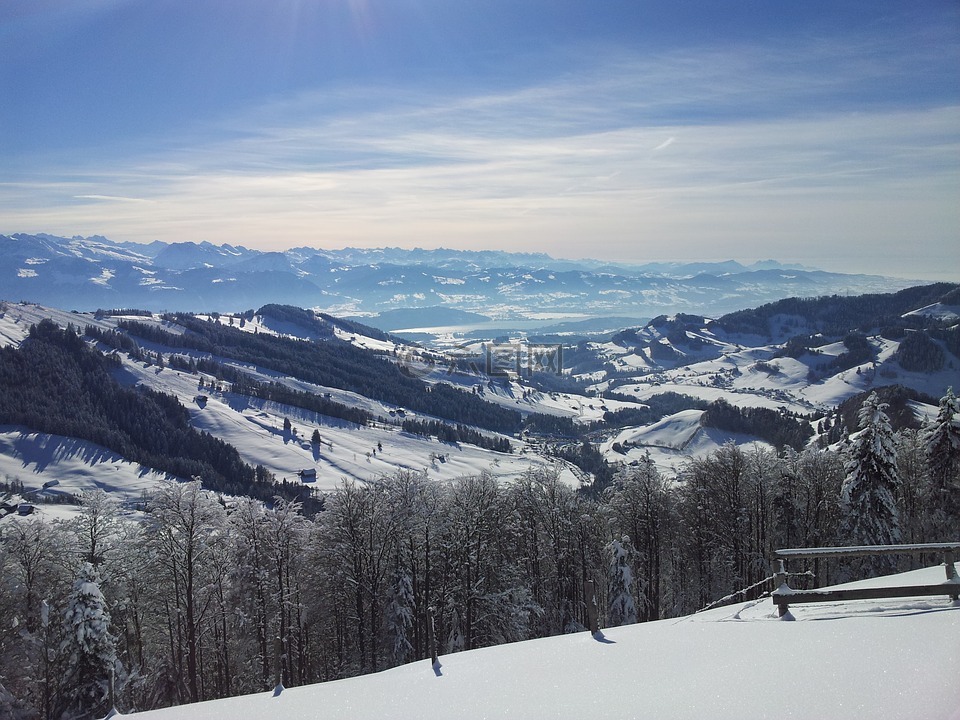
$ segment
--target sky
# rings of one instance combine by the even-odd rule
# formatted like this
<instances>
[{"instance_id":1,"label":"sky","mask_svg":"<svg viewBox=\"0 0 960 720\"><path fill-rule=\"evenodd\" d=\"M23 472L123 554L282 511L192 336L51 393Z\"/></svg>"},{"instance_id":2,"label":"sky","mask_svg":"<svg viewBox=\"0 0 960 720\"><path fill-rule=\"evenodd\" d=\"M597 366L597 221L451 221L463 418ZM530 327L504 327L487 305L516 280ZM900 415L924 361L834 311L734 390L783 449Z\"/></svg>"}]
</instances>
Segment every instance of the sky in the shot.
<instances>
[{"instance_id":1,"label":"sky","mask_svg":"<svg viewBox=\"0 0 960 720\"><path fill-rule=\"evenodd\" d=\"M275 251L295 247L438 247L546 252L562 258L589 257L627 262L774 258L844 272L866 272L922 279L960 280L960 5L954 0L778 3L765 0L603 0L229 0L3 0L0 4L0 233L100 234L117 241L207 241Z\"/></svg>"}]
</instances>

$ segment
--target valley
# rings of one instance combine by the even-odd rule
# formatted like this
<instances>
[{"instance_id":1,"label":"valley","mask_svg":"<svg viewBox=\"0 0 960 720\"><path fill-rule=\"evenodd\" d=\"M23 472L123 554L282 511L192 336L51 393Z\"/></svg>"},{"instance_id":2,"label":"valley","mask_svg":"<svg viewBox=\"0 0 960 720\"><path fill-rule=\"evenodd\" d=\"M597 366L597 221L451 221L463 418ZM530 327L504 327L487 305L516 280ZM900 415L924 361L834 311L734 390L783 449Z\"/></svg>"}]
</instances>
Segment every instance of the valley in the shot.
<instances>
[{"instance_id":1,"label":"valley","mask_svg":"<svg viewBox=\"0 0 960 720\"><path fill-rule=\"evenodd\" d=\"M253 362L181 346L175 347L137 335L136 327L152 328L169 343L187 331L181 324L153 313L131 315L65 311L33 303L5 303L0 321L0 339L10 346L22 343L30 327L42 321L131 334L138 353L113 353L122 363L113 375L123 386L148 388L174 397L188 412L190 425L235 447L248 465L262 467L278 480L303 484L313 493L329 492L346 480L369 482L398 471L422 472L440 482L485 471L506 482L536 468L555 467L570 487L590 486L596 478L564 454L587 438L610 468L629 466L649 455L662 471L676 475L691 458L707 456L725 444L777 446L756 435L703 425L704 407L719 400L737 408L767 409L808 427L805 443L825 443L817 429L843 401L883 386L900 385L928 399L910 403L918 424L935 414L935 400L960 379L959 361L948 349L937 368L905 369L899 361L900 340L868 332L862 362L842 363L849 351L840 334L811 336L800 352L784 353L787 343L800 320L779 315L770 320L767 336L726 330L724 321L689 315L662 316L632 330L572 336L569 342L542 346L562 352L561 372L532 372L524 352L535 345L525 331L460 343L455 347L423 346L357 323L300 315L269 305L260 313L198 315L196 319L241 337L286 339L339 346L385 360L424 392L441 385L517 416L517 423L478 431L511 451L497 452L469 442L442 442L404 429L404 422L452 422L447 417L367 396L348 386L324 385L270 366L269 359ZM361 411L369 420L359 424L294 405L231 390L231 384L205 372L188 371L190 363L205 359L256 384L278 383L289 390ZM93 465L80 473L54 451L42 464L11 452L4 454L2 474L33 486L57 477L59 492L79 492L89 486ZM920 326L954 327L960 311L956 290L943 285L905 291L897 309L941 295L948 300L910 308L898 314ZM106 480L101 484L132 496L142 492L150 471L140 468L118 485ZM677 408L650 416L650 403L669 396L681 398ZM507 353L509 371L487 375L498 351ZM29 428L6 428L7 443L29 436ZM556 418L546 431L535 419ZM642 424L630 418L646 411Z\"/></svg>"}]
</instances>

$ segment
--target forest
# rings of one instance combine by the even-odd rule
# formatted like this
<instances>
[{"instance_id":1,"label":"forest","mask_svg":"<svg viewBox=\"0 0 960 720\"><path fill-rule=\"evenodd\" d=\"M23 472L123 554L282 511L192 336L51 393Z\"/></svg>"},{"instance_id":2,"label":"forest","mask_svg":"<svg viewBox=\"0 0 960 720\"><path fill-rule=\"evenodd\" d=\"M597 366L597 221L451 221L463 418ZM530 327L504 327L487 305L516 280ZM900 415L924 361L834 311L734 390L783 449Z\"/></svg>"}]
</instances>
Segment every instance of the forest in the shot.
<instances>
[{"instance_id":1,"label":"forest","mask_svg":"<svg viewBox=\"0 0 960 720\"><path fill-rule=\"evenodd\" d=\"M729 332L753 334L765 337L771 336L771 321L778 316L801 317L811 331L833 337L843 336L853 329L859 329L864 332L877 328L901 326L924 327L938 324L935 319L920 315L903 316L915 309L939 302L949 305L956 304L959 287L956 283L934 283L928 285L918 286L887 294L866 294L850 297L837 295L814 298L788 298L754 308L737 311L721 317L716 324Z\"/></svg>"},{"instance_id":2,"label":"forest","mask_svg":"<svg viewBox=\"0 0 960 720\"><path fill-rule=\"evenodd\" d=\"M430 437L435 437L442 442L455 444L462 442L472 444L485 449L506 453L512 453L510 441L505 438L489 437L470 427L460 424L455 426L437 421L405 419L401 426L403 431L414 434Z\"/></svg>"},{"instance_id":3,"label":"forest","mask_svg":"<svg viewBox=\"0 0 960 720\"><path fill-rule=\"evenodd\" d=\"M300 484L275 483L275 478L262 467L255 468L242 461L236 449L223 441L190 426L187 410L172 396L145 388L130 388L120 385L110 373L119 368L119 359L90 348L73 327L62 329L52 322L45 320L30 328L29 336L20 348L1 347L0 355L0 424L22 425L36 431L73 437L96 443L145 466L184 478L202 477L206 487L222 492L247 495L269 501L277 494L290 500L299 499L312 509L315 503Z\"/></svg>"},{"instance_id":4,"label":"forest","mask_svg":"<svg viewBox=\"0 0 960 720\"><path fill-rule=\"evenodd\" d=\"M133 520L103 493L89 494L76 518L58 523L26 518L0 520L0 613L13 631L0 634L0 707L9 718L58 717L63 713L105 713L108 677L116 677L116 706L124 712L272 689L278 668L285 687L341 678L467 649L585 629L584 580L597 584L602 627L689 614L734 593L770 577L769 557L773 548L883 542L955 541L960 504L960 407L951 390L941 401L937 418L920 429L893 429L879 396L867 396L856 415L861 431L830 449L743 449L730 443L666 476L649 459L619 468L602 492L583 492L565 485L551 469L532 470L514 482L500 483L487 473L438 484L421 474L402 472L363 484L346 482L325 497L322 511L310 517L296 501L227 500L196 482L168 482L148 498L142 516ZM868 560L832 560L790 570L814 572L819 586L873 572ZM84 623L83 643L76 642L78 623Z\"/></svg>"},{"instance_id":5,"label":"forest","mask_svg":"<svg viewBox=\"0 0 960 720\"><path fill-rule=\"evenodd\" d=\"M701 426L716 428L730 432L752 435L760 438L777 448L788 446L796 450L801 450L813 435L813 431L808 422L796 418L786 413L768 408L746 407L738 407L721 398L708 404L701 418Z\"/></svg>"},{"instance_id":6,"label":"forest","mask_svg":"<svg viewBox=\"0 0 960 720\"><path fill-rule=\"evenodd\" d=\"M188 314L179 313L165 318L186 328L187 332L178 335L156 326L134 321L119 321L118 327L135 337L175 349L191 349L221 357L268 367L292 377L322 386L352 391L372 399L411 409L456 423L462 423L512 435L520 429L520 413L484 401L477 395L463 391L443 382L428 386L405 372L401 366L387 358L338 340L311 342L265 334L254 334L214 322L202 320Z\"/></svg>"}]
</instances>

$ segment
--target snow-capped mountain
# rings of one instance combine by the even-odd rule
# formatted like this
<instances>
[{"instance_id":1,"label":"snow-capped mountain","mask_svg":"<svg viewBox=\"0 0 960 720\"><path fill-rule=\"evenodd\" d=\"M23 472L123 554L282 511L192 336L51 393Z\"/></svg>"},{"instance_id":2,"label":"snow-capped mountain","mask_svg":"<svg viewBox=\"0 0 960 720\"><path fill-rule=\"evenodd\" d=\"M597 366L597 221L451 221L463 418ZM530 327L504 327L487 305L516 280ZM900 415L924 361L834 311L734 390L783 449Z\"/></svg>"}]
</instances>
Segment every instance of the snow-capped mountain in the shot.
<instances>
[{"instance_id":1,"label":"snow-capped mountain","mask_svg":"<svg viewBox=\"0 0 960 720\"><path fill-rule=\"evenodd\" d=\"M157 310L232 311L278 302L345 312L374 313L398 308L443 306L501 317L517 316L534 311L589 316L652 317L664 313L695 312L708 305L716 314L784 297L893 291L910 285L907 281L875 276L839 274L785 266L766 261L747 267L735 262L684 264L620 265L591 260L557 260L542 254L515 254L496 251L361 249L326 250L300 247L283 252L265 252L237 246L193 242L137 244L115 243L99 236L66 238L21 233L0 237L0 297L84 310L100 308L135 307Z\"/></svg>"}]
</instances>

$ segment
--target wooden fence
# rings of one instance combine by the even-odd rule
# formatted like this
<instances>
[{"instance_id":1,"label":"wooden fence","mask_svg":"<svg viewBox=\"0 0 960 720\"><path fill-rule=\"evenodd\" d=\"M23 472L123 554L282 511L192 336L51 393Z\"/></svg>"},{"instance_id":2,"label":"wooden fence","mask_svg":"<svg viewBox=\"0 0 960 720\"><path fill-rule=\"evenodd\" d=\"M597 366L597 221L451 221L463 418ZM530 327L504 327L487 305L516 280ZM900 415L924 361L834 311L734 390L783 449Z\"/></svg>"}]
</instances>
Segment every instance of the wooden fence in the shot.
<instances>
[{"instance_id":1,"label":"wooden fence","mask_svg":"<svg viewBox=\"0 0 960 720\"><path fill-rule=\"evenodd\" d=\"M789 617L788 612L790 604L817 602L946 595L956 602L960 596L960 581L954 564L955 558L960 552L960 542L898 545L780 549L774 552L775 567L773 601L778 606L779 617ZM946 574L945 582L932 584L903 586L886 586L863 588L796 590L787 585L786 561L793 559L860 557L898 554L936 554L942 556Z\"/></svg>"}]
</instances>

